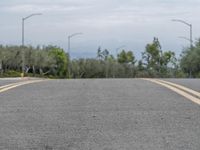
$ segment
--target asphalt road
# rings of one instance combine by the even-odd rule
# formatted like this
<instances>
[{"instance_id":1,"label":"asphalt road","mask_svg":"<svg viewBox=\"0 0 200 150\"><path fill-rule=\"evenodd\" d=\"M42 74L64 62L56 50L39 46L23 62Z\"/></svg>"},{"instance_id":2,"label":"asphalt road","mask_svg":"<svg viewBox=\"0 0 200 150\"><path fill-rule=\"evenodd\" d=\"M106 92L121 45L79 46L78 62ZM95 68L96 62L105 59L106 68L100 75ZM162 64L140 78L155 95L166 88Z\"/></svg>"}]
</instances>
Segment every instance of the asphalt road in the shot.
<instances>
[{"instance_id":1,"label":"asphalt road","mask_svg":"<svg viewBox=\"0 0 200 150\"><path fill-rule=\"evenodd\" d=\"M89 80L50 80L38 83L25 85L0 93L0 150L93 150L200 150L200 106L166 88L151 82L138 79L106 79L104 80L93 79ZM182 84L187 84L188 81L181 80ZM194 89L197 87L195 83ZM197 81L200 86L200 81ZM190 84L189 87L194 85Z\"/></svg>"},{"instance_id":2,"label":"asphalt road","mask_svg":"<svg viewBox=\"0 0 200 150\"><path fill-rule=\"evenodd\" d=\"M1 86L13 83L19 82L22 80L19 78L0 78L0 86Z\"/></svg>"},{"instance_id":3,"label":"asphalt road","mask_svg":"<svg viewBox=\"0 0 200 150\"><path fill-rule=\"evenodd\" d=\"M197 91L200 92L200 79L166 79L164 80L168 81L182 85Z\"/></svg>"},{"instance_id":4,"label":"asphalt road","mask_svg":"<svg viewBox=\"0 0 200 150\"><path fill-rule=\"evenodd\" d=\"M0 78L0 86L2 86L14 83L18 83L19 82L32 80L36 80L39 78L22 78L18 77L20 78Z\"/></svg>"}]
</instances>

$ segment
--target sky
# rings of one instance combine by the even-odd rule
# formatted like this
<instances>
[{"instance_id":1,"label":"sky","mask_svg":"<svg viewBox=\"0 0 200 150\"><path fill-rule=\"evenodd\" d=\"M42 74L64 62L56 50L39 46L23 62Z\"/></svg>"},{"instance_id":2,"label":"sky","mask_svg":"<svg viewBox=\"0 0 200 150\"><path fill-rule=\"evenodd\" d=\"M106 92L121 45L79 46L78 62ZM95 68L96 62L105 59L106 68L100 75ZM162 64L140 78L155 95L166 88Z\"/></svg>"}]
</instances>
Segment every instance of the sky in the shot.
<instances>
[{"instance_id":1,"label":"sky","mask_svg":"<svg viewBox=\"0 0 200 150\"><path fill-rule=\"evenodd\" d=\"M124 44L124 49L133 51L137 59L141 59L141 52L143 52L147 43L151 43L154 37L158 38L164 51L170 50L175 52L178 56L184 47L190 46L187 40L179 38L181 36L189 38L189 27L179 22L172 22L171 19L181 19L193 25L193 38L194 40L200 37L200 31L199 27L200 21L200 0L116 0L44 0L0 0L0 44L7 45L21 45L21 28L22 18L34 13L43 13L39 16L35 16L25 20L25 45L56 45L62 48L67 52L68 42L68 36L72 34L81 32L83 34L75 36L71 38L71 57L76 58L95 57L99 45L103 49L108 49L114 56L122 49L116 50Z\"/></svg>"}]
</instances>

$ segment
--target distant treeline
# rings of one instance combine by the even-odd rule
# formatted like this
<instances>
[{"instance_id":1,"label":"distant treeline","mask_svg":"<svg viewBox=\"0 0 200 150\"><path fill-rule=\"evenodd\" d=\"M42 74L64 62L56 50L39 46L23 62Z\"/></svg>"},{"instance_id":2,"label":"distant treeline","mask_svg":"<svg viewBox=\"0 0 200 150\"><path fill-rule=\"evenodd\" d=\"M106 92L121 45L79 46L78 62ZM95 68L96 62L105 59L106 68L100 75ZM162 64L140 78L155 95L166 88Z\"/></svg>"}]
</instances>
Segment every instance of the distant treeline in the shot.
<instances>
[{"instance_id":1,"label":"distant treeline","mask_svg":"<svg viewBox=\"0 0 200 150\"><path fill-rule=\"evenodd\" d=\"M22 71L22 59L24 55L24 59L25 69L24 67L25 76L47 77L54 78L124 78L147 77L175 77L173 78L182 77L200 77L200 40L197 40L195 44L192 48L188 48L184 49L181 55L179 60L175 57L175 53L171 51L162 50L160 43L158 38L154 38L152 42L146 45L145 51L141 53L142 57L141 61L136 59L133 52L122 49L120 53L115 57L106 49L101 50L101 46L97 50L97 54L96 58L91 58L83 59L83 58L71 60L66 52L62 49L56 46L52 46L34 47L30 46L26 47L16 46L6 46L0 45L0 76L5 77L9 76L11 77L15 76L19 76Z\"/></svg>"}]
</instances>

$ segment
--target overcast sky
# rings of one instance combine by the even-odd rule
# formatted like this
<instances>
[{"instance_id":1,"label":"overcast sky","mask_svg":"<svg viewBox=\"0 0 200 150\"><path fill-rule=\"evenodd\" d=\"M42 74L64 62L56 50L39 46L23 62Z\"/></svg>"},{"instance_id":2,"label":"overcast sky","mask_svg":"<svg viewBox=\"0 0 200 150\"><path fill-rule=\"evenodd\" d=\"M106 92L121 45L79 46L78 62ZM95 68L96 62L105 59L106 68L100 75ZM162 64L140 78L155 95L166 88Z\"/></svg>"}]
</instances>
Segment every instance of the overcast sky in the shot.
<instances>
[{"instance_id":1,"label":"overcast sky","mask_svg":"<svg viewBox=\"0 0 200 150\"><path fill-rule=\"evenodd\" d=\"M25 21L25 45L48 45L50 44L59 46L67 51L67 39L68 35L78 32L82 32L84 34L71 38L71 53L72 57L94 57L99 46L103 49L107 48L109 50L115 55L116 53L116 49L122 45L126 45L125 50L132 50L139 59L141 56L141 52L145 50L145 45L153 40L153 37L158 37L161 43L163 50L171 50L179 54L184 46L186 46L190 43L186 40L177 37L182 36L189 37L189 27L178 22L172 22L171 19L181 19L193 24L193 29L194 39L200 37L200 30L199 26L200 22L200 0L120 0L48 0L0 0L0 16L1 20L0 25L0 44L13 45L21 45L21 19L33 13L42 13L42 16L35 16Z\"/></svg>"}]
</instances>

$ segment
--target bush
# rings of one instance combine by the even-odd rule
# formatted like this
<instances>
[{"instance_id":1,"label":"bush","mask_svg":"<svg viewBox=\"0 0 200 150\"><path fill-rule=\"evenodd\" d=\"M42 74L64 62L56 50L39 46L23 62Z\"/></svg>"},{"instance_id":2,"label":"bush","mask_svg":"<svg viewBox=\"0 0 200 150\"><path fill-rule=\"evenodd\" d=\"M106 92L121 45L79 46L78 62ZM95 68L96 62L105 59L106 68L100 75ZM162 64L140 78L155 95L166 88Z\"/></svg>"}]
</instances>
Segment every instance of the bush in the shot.
<instances>
[{"instance_id":1,"label":"bush","mask_svg":"<svg viewBox=\"0 0 200 150\"><path fill-rule=\"evenodd\" d=\"M12 70L8 70L10 71L7 71L0 75L2 77L21 77L21 72L16 71Z\"/></svg>"}]
</instances>

